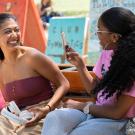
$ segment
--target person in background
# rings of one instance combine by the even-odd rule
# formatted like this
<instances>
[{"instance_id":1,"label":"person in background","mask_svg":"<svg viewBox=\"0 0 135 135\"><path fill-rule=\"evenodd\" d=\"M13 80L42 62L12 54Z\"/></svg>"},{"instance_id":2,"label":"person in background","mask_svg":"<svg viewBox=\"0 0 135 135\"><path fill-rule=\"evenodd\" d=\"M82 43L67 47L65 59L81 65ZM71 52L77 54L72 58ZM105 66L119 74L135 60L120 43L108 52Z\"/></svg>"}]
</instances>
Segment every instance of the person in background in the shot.
<instances>
[{"instance_id":1,"label":"person in background","mask_svg":"<svg viewBox=\"0 0 135 135\"><path fill-rule=\"evenodd\" d=\"M15 101L20 109L24 109L29 108L29 111L33 111L34 115L31 121L27 125L31 125L31 127L26 127L17 129L16 124L4 117L4 116L0 115L0 135L15 135L13 134L22 135L41 135L41 128L43 123L42 120L46 115L49 112L55 109L58 105L62 98L68 90L69 86L69 82L67 80L60 71L56 64L49 59L48 57L37 50L33 48L24 46L21 42L21 35L19 27L15 16L11 14L5 13L0 13L0 76L1 74L0 81L0 88L3 96L6 102ZM57 90L53 91L52 84L56 85L56 89Z\"/></svg>"},{"instance_id":2,"label":"person in background","mask_svg":"<svg viewBox=\"0 0 135 135\"><path fill-rule=\"evenodd\" d=\"M50 0L41 0L41 3L39 7L39 13L41 18L43 22L49 23L49 20L51 16L50 15L50 14L53 10L52 1Z\"/></svg>"},{"instance_id":3,"label":"person in background","mask_svg":"<svg viewBox=\"0 0 135 135\"><path fill-rule=\"evenodd\" d=\"M11 2L7 2L7 4L5 6L5 12L11 12L12 7L12 3Z\"/></svg>"},{"instance_id":4,"label":"person in background","mask_svg":"<svg viewBox=\"0 0 135 135\"><path fill-rule=\"evenodd\" d=\"M76 67L80 75L82 81L88 93L94 95L96 98L96 103L90 102L81 102L70 100L65 103L66 108L54 110L48 114L45 119L42 131L42 135L125 135L125 129L128 119L135 117L135 16L130 10L120 7L113 7L103 12L98 21L98 26L97 34L101 45L103 49L101 55L94 68L93 71L96 77L92 77L89 73L82 58L80 57L78 53L73 50L70 46L66 46L67 60Z\"/></svg>"},{"instance_id":5,"label":"person in background","mask_svg":"<svg viewBox=\"0 0 135 135\"><path fill-rule=\"evenodd\" d=\"M49 25L50 19L53 17L57 17L55 16L59 17L63 15L62 14L58 12L54 11L53 6L53 4L52 0L41 0L41 3L38 7L40 16L43 23L43 27L46 29Z\"/></svg>"}]
</instances>

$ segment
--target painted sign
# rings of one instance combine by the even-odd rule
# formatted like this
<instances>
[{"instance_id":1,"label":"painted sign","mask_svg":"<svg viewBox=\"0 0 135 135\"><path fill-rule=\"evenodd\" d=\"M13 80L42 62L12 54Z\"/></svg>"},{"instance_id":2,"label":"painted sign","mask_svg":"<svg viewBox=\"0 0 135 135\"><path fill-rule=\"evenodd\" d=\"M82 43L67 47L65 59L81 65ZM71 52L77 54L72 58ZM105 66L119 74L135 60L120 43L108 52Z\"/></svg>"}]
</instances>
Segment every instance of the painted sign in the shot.
<instances>
[{"instance_id":1,"label":"painted sign","mask_svg":"<svg viewBox=\"0 0 135 135\"><path fill-rule=\"evenodd\" d=\"M50 20L50 23L48 35L48 44L46 54L52 58L56 63L66 63L64 52L64 50L62 44L61 32L64 32L65 34L66 39L69 45L76 51L81 55L87 52L86 45L87 47L86 41L88 26L88 21L86 17L55 17Z\"/></svg>"}]
</instances>

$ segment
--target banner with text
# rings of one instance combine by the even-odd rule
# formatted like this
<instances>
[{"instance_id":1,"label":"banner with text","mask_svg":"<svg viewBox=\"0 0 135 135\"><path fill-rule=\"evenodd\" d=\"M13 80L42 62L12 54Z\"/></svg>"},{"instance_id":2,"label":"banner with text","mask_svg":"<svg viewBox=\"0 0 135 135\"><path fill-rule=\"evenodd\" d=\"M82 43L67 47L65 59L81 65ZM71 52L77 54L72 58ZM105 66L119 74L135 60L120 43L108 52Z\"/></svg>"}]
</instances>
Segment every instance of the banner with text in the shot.
<instances>
[{"instance_id":1,"label":"banner with text","mask_svg":"<svg viewBox=\"0 0 135 135\"><path fill-rule=\"evenodd\" d=\"M64 32L65 34L66 39L69 45L73 48L80 54L82 55L86 53L87 51L87 45L88 45L86 41L88 33L87 34L88 26L88 19L85 17L55 17L50 20L50 23L48 35L48 44L46 54L52 58L56 63L67 63L65 59L64 50L62 43L61 32Z\"/></svg>"},{"instance_id":2,"label":"banner with text","mask_svg":"<svg viewBox=\"0 0 135 135\"><path fill-rule=\"evenodd\" d=\"M90 36L89 49L88 51L89 55L89 61L88 63L92 65L95 64L100 54L101 50L98 39L96 34L95 34L97 26L97 22L100 15L106 10L112 7L117 7L115 6L119 7L118 6L130 9L131 11L135 13L135 0L90 0L90 15L89 13L90 21L90 34L91 32Z\"/></svg>"}]
</instances>

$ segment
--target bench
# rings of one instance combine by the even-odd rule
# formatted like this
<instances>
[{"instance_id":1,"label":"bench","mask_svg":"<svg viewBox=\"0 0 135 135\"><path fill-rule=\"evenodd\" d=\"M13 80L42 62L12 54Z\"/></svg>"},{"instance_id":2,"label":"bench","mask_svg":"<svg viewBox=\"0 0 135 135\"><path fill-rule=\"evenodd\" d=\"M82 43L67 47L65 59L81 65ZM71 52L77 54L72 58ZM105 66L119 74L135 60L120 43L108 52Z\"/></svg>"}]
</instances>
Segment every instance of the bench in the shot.
<instances>
[{"instance_id":1,"label":"bench","mask_svg":"<svg viewBox=\"0 0 135 135\"><path fill-rule=\"evenodd\" d=\"M69 82L70 84L70 88L68 93L65 97L64 100L71 99L84 102L91 101L95 101L95 99L91 97L90 96L86 91L79 75L78 71L62 71L62 72ZM94 76L94 74L90 71L89 71L92 76Z\"/></svg>"}]
</instances>

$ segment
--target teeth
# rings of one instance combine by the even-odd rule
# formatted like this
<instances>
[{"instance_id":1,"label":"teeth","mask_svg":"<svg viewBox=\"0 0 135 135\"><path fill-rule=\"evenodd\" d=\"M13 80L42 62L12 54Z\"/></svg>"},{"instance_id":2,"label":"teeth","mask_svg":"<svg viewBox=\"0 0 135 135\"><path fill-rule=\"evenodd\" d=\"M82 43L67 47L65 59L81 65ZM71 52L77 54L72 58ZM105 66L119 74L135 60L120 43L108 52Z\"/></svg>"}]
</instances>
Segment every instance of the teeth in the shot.
<instances>
[{"instance_id":1,"label":"teeth","mask_svg":"<svg viewBox=\"0 0 135 135\"><path fill-rule=\"evenodd\" d=\"M17 41L10 41L9 43L13 44L17 43Z\"/></svg>"}]
</instances>

